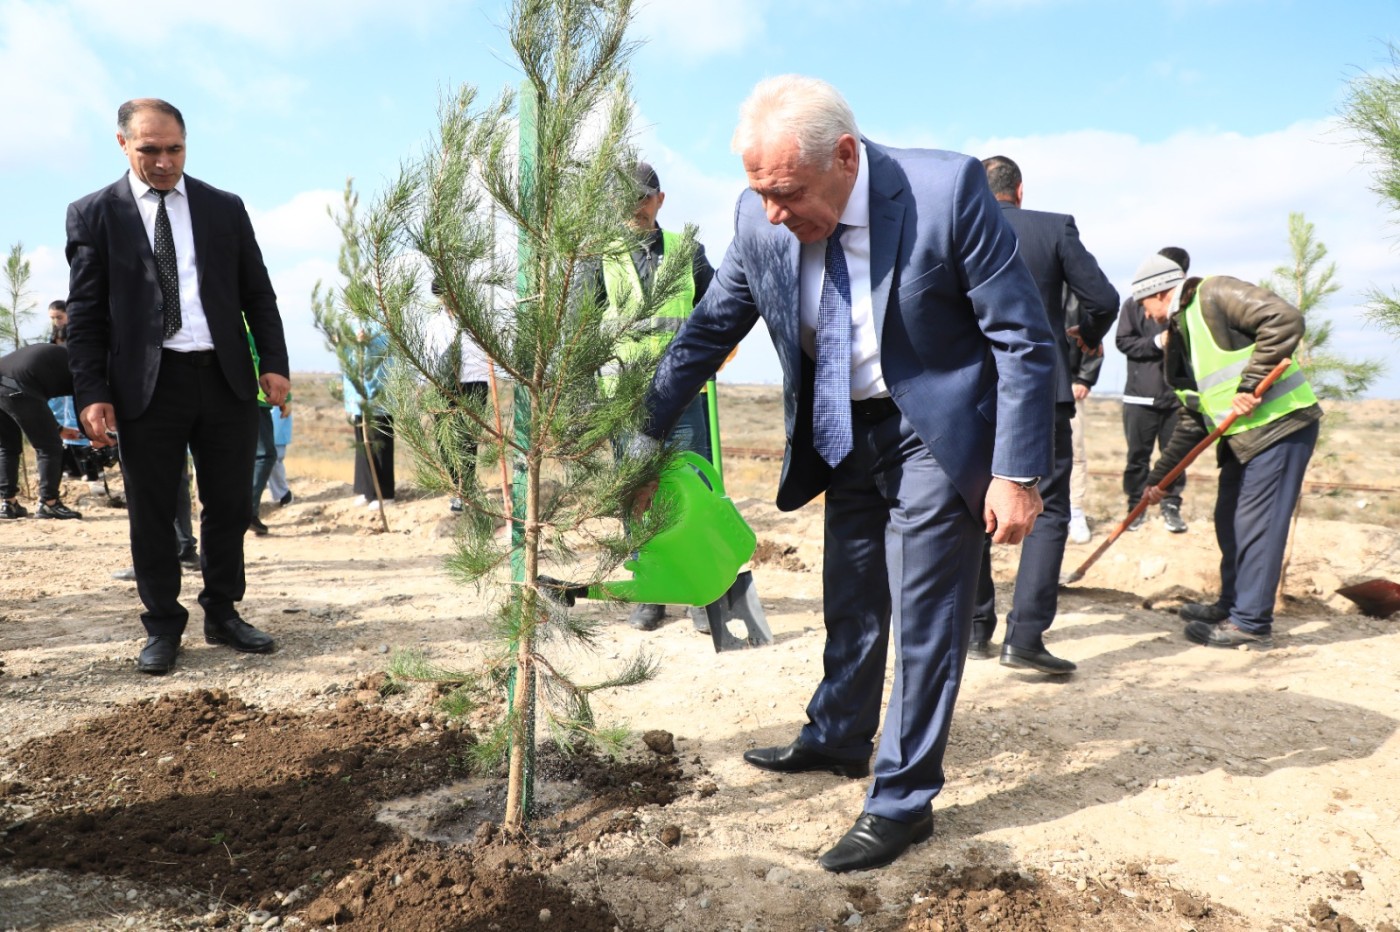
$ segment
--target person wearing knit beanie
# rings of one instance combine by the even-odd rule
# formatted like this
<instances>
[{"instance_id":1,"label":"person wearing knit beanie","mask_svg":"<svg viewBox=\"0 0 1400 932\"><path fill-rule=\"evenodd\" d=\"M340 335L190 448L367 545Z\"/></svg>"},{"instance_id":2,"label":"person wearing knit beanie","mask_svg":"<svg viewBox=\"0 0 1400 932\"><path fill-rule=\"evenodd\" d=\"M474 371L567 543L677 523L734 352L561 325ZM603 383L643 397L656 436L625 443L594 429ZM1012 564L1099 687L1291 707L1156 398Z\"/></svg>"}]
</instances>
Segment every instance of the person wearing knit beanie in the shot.
<instances>
[{"instance_id":1,"label":"person wearing knit beanie","mask_svg":"<svg viewBox=\"0 0 1400 932\"><path fill-rule=\"evenodd\" d=\"M1138 301L1171 289L1184 280L1185 274L1181 266L1167 257L1155 253L1139 266L1132 280L1132 296Z\"/></svg>"}]
</instances>

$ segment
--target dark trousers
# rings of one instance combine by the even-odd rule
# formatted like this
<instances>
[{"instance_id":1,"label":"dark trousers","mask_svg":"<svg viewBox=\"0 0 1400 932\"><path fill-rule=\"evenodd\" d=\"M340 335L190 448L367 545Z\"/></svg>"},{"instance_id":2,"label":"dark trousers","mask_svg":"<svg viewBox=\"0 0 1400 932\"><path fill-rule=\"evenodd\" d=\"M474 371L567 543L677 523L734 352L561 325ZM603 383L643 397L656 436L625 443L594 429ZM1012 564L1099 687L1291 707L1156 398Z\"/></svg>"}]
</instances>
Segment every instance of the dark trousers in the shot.
<instances>
[{"instance_id":1,"label":"dark trousers","mask_svg":"<svg viewBox=\"0 0 1400 932\"><path fill-rule=\"evenodd\" d=\"M1127 449L1127 460L1123 476L1123 490L1127 498L1129 511L1141 501L1150 470L1154 449L1165 449L1180 417L1180 408L1163 409L1145 405L1125 404L1123 408L1123 423ZM1180 507L1186 482L1186 475L1184 471L1171 485L1164 496L1163 503Z\"/></svg>"},{"instance_id":2,"label":"dark trousers","mask_svg":"<svg viewBox=\"0 0 1400 932\"><path fill-rule=\"evenodd\" d=\"M807 707L808 722L798 736L802 744L843 759L864 760L869 756L879 722L886 658L892 631L898 660L864 811L900 821L912 821L924 812L944 784L943 758L965 661L983 527L910 425L897 414L872 424L855 419L853 451L833 472L825 501L824 607L826 636L823 677Z\"/></svg>"},{"instance_id":3,"label":"dark trousers","mask_svg":"<svg viewBox=\"0 0 1400 932\"><path fill-rule=\"evenodd\" d=\"M454 485L458 490L462 489L464 482L474 481L478 446L475 440L467 439L465 443L460 469L456 468L459 461L455 456L445 454L443 458L448 465L448 471ZM478 408L483 406L489 397L489 387L487 382L460 382L459 387L459 397L449 402L454 409L467 404Z\"/></svg>"},{"instance_id":4,"label":"dark trousers","mask_svg":"<svg viewBox=\"0 0 1400 932\"><path fill-rule=\"evenodd\" d=\"M176 530L177 505L187 446L193 456L201 504L200 529L204 587L197 598L207 619L222 620L235 616L245 590L243 543L251 515L249 494L257 429L257 401L234 396L213 353L178 353L164 351L152 401L139 418L125 419L117 411L123 476L127 496L132 555L139 594L145 608L141 618L149 635L183 633L189 614L178 599L182 581Z\"/></svg>"},{"instance_id":5,"label":"dark trousers","mask_svg":"<svg viewBox=\"0 0 1400 932\"><path fill-rule=\"evenodd\" d=\"M1069 417L1057 417L1054 438L1054 460L1051 474L1042 480L1039 486L1044 510L1037 519L1030 535L1022 542L1011 611L1007 617L1006 644L1036 652L1044 649L1043 634L1052 624L1057 611L1059 579L1062 567L1070 511L1069 492L1073 461L1072 439L1073 424ZM996 627L995 591L991 565L991 538L984 534L982 554L973 624L973 638L990 642Z\"/></svg>"},{"instance_id":6,"label":"dark trousers","mask_svg":"<svg viewBox=\"0 0 1400 932\"><path fill-rule=\"evenodd\" d=\"M1316 422L1285 437L1241 465L1225 444L1221 444L1221 464L1215 516L1216 535L1221 552L1222 595L1218 605L1230 611L1230 620L1244 632L1270 634L1276 596L1293 513L1301 491L1304 475L1317 441L1320 425Z\"/></svg>"},{"instance_id":7,"label":"dark trousers","mask_svg":"<svg viewBox=\"0 0 1400 932\"><path fill-rule=\"evenodd\" d=\"M369 450L368 455L373 457L374 473L372 477L362 431L362 416L358 415L353 418L356 446L353 492L372 501L376 499L374 477L378 479L380 493L386 500L395 496L394 455L394 438L392 417L386 414L371 415L368 430Z\"/></svg>"},{"instance_id":8,"label":"dark trousers","mask_svg":"<svg viewBox=\"0 0 1400 932\"><path fill-rule=\"evenodd\" d=\"M45 401L26 392L0 387L0 498L11 499L17 495L19 466L23 457L23 438L27 436L36 452L39 496L41 503L59 498L63 461L63 445L57 422Z\"/></svg>"},{"instance_id":9,"label":"dark trousers","mask_svg":"<svg viewBox=\"0 0 1400 932\"><path fill-rule=\"evenodd\" d=\"M257 434L251 494L252 516L258 515L259 503L273 469L277 462L274 428L271 409L259 405L257 415Z\"/></svg>"},{"instance_id":10,"label":"dark trousers","mask_svg":"<svg viewBox=\"0 0 1400 932\"><path fill-rule=\"evenodd\" d=\"M707 395L703 391L684 409L681 415L666 437L667 442L675 445L679 449L696 453L713 464L713 454L709 429Z\"/></svg>"}]
</instances>

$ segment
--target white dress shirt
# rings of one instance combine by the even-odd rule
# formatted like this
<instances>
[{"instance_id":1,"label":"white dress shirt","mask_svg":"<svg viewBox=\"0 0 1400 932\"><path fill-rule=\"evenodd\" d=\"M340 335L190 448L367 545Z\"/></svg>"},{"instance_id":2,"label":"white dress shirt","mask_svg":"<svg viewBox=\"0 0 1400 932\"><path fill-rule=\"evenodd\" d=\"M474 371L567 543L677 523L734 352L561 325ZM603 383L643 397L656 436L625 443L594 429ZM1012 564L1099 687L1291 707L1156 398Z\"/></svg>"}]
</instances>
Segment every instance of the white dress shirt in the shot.
<instances>
[{"instance_id":1,"label":"white dress shirt","mask_svg":"<svg viewBox=\"0 0 1400 932\"><path fill-rule=\"evenodd\" d=\"M429 320L425 329L424 347L433 357L439 357L447 353L454 338L459 338L461 359L459 381L464 383L489 381L491 374L491 362L484 352L466 332L459 332L456 320L445 307L440 306Z\"/></svg>"},{"instance_id":2,"label":"white dress shirt","mask_svg":"<svg viewBox=\"0 0 1400 932\"><path fill-rule=\"evenodd\" d=\"M165 199L177 262L180 295L181 329L162 343L163 348L181 352L213 350L214 344L200 296L194 243L185 180L183 175ZM154 253L155 221L161 199L154 189L129 170L128 180L151 247Z\"/></svg>"},{"instance_id":3,"label":"white dress shirt","mask_svg":"<svg viewBox=\"0 0 1400 932\"><path fill-rule=\"evenodd\" d=\"M880 365L878 327L872 305L870 263L871 256L870 233L869 170L864 143L858 147L859 166L856 181L840 219L848 228L841 237L851 288L852 314L850 390L852 399L857 400L888 396ZM801 245L799 276L800 342L805 353L815 360L815 336L818 323L821 291L824 280L826 240Z\"/></svg>"}]
</instances>

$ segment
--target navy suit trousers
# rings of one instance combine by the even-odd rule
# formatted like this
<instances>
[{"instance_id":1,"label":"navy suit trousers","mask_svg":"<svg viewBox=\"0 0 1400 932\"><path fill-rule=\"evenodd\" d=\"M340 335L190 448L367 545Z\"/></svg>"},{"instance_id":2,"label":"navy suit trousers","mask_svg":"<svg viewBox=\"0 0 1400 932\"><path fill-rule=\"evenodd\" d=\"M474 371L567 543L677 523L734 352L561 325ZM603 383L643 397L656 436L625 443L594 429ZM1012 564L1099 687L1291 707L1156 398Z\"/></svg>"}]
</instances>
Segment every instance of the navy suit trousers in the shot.
<instances>
[{"instance_id":1,"label":"navy suit trousers","mask_svg":"<svg viewBox=\"0 0 1400 932\"><path fill-rule=\"evenodd\" d=\"M1242 630L1253 633L1270 634L1275 600L1291 523L1291 517L1301 491L1304 475L1317 441L1320 425L1317 421L1286 436L1242 465L1223 444L1215 518L1216 534L1221 553L1222 594L1219 604L1230 612L1230 620Z\"/></svg>"},{"instance_id":2,"label":"navy suit trousers","mask_svg":"<svg viewBox=\"0 0 1400 932\"><path fill-rule=\"evenodd\" d=\"M965 661L983 527L908 422L896 414L875 423L854 420L854 451L834 470L825 501L824 607L826 634L824 677L807 706L808 722L798 738L803 745L843 759L867 760L877 730L891 630L896 650L895 673L865 812L909 822L924 813L945 782L942 762Z\"/></svg>"}]
</instances>

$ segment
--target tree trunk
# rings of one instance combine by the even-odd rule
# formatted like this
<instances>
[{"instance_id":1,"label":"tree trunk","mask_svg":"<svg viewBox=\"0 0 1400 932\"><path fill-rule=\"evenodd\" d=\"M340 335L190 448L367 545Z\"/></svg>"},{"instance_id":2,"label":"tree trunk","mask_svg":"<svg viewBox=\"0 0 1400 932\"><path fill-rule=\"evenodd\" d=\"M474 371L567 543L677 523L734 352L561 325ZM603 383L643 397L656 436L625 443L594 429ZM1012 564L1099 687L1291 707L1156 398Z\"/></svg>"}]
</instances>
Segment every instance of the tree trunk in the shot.
<instances>
[{"instance_id":1,"label":"tree trunk","mask_svg":"<svg viewBox=\"0 0 1400 932\"><path fill-rule=\"evenodd\" d=\"M516 648L516 675L512 700L513 723L506 806L503 825L507 830L522 830L528 814L531 774L534 756L535 681L533 659L538 592L537 588L539 535L539 493L542 457L535 442L527 452L526 518L523 543L524 573L519 588L520 609L519 632Z\"/></svg>"}]
</instances>

